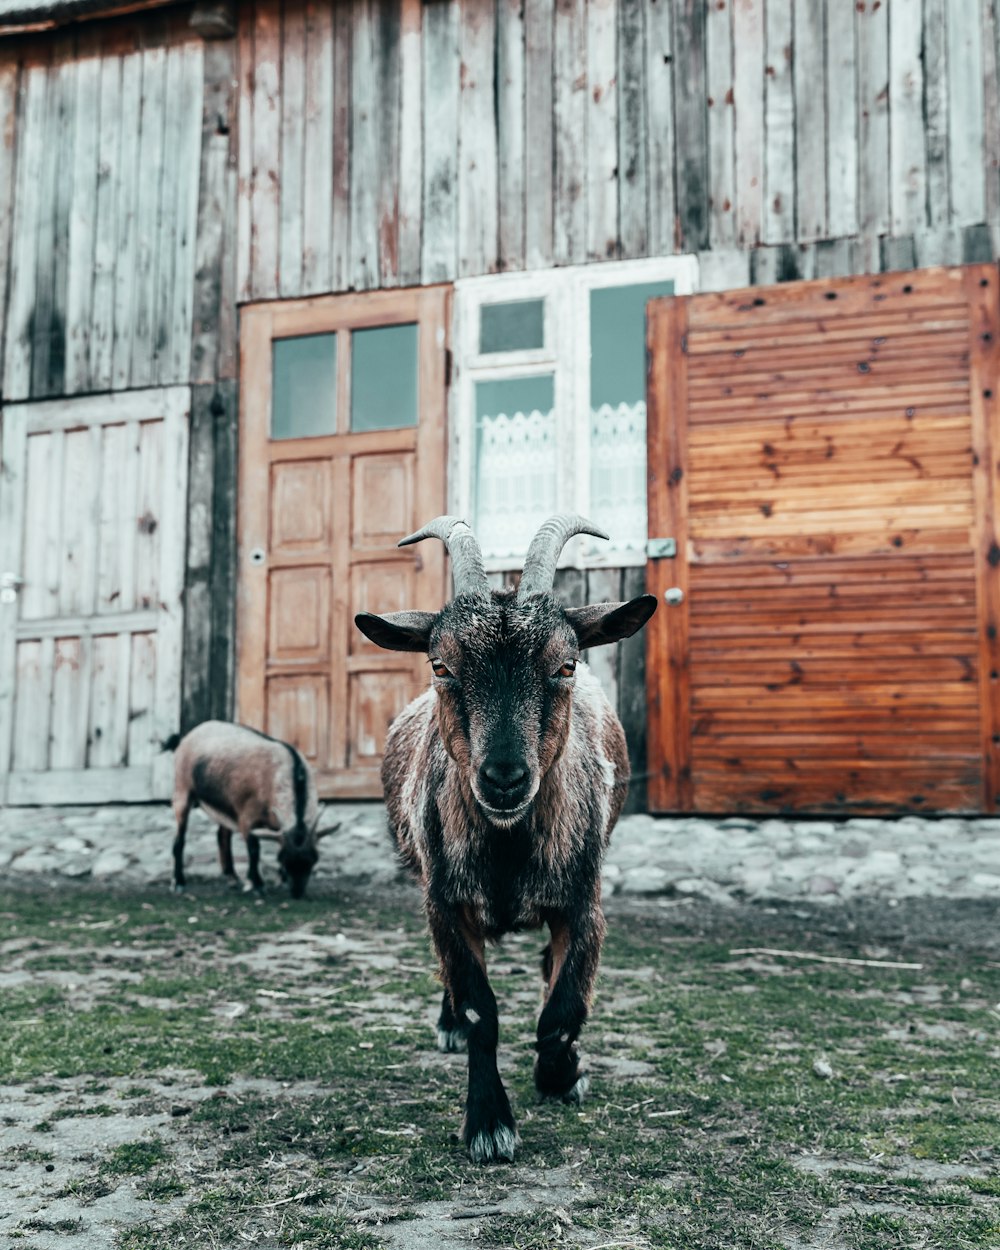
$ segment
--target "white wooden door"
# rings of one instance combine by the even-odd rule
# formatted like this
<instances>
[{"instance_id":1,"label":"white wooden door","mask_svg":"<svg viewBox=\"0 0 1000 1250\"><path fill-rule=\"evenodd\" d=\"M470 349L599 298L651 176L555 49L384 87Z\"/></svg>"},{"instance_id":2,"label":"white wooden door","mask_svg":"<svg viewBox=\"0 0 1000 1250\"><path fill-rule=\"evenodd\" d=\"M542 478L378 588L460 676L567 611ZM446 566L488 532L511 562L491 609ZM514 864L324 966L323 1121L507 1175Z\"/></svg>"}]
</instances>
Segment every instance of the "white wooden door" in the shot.
<instances>
[{"instance_id":1,"label":"white wooden door","mask_svg":"<svg viewBox=\"0 0 1000 1250\"><path fill-rule=\"evenodd\" d=\"M179 727L181 686L189 387L175 387L76 399L7 405L0 418L0 801L12 804L132 801L169 796L172 758L160 751L160 742Z\"/></svg>"}]
</instances>

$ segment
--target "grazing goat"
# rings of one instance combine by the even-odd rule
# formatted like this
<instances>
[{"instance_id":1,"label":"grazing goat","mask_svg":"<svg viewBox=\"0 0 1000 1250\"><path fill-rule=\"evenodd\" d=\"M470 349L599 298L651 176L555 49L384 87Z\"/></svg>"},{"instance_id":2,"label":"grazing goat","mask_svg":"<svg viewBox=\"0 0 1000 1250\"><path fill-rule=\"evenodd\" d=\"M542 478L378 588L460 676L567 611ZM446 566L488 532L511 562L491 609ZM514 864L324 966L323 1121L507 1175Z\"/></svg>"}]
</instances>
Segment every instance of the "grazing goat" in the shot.
<instances>
[{"instance_id":1,"label":"grazing goat","mask_svg":"<svg viewBox=\"0 0 1000 1250\"><path fill-rule=\"evenodd\" d=\"M173 809L177 827L173 848L175 892L185 888L183 857L188 818L196 803L217 823L220 865L224 875L236 881L231 845L233 831L243 834L248 850L248 888L264 889L259 870L259 838L279 840L278 861L294 898L302 898L311 872L318 859L317 842L332 829L316 830L319 812L315 782L310 767L296 748L252 729L227 722L205 721L183 737L175 734L162 745L176 752Z\"/></svg>"},{"instance_id":2,"label":"grazing goat","mask_svg":"<svg viewBox=\"0 0 1000 1250\"><path fill-rule=\"evenodd\" d=\"M511 1107L497 1069L498 1011L486 971L484 945L506 933L547 923L551 935L542 960L544 1004L537 1025L534 1081L539 1095L579 1103L588 1086L575 1046L590 1005L605 929L601 900L602 857L626 796L629 771L624 731L594 676L578 658L582 649L631 636L655 611L655 597L564 610L551 594L557 561L564 543L576 533L607 536L579 516L556 516L544 523L530 545L518 591L490 591L477 541L465 521L441 516L398 545L433 536L445 542L452 560L455 598L440 612L360 613L354 620L370 640L387 649L429 653L433 685L398 716L388 734L382 773L390 824L400 857L419 879L445 992L437 1031L441 1050L468 1049L468 1090L463 1137L473 1161L512 1160L518 1139Z\"/></svg>"}]
</instances>

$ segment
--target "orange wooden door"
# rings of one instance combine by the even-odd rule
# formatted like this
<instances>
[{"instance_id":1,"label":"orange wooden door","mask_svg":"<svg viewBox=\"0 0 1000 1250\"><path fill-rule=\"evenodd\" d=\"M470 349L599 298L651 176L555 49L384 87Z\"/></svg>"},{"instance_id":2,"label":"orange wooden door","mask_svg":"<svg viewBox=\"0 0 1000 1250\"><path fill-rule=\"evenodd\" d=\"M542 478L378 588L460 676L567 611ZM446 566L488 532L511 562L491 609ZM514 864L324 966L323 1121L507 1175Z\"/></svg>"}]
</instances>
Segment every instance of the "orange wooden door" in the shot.
<instances>
[{"instance_id":1,"label":"orange wooden door","mask_svg":"<svg viewBox=\"0 0 1000 1250\"><path fill-rule=\"evenodd\" d=\"M426 658L376 649L352 625L356 611L439 610L445 599L444 550L437 544L399 550L396 541L445 509L445 448L447 287L293 301L247 308L242 315L238 611L238 718L297 745L315 767L321 795L328 797L378 797L381 793L379 770L386 732L393 718L426 684Z\"/></svg>"},{"instance_id":2,"label":"orange wooden door","mask_svg":"<svg viewBox=\"0 0 1000 1250\"><path fill-rule=\"evenodd\" d=\"M1000 546L997 541L998 379L998 282L993 266L974 266L777 287L658 301L649 307L649 536L676 539L676 557L649 560L648 586L662 604L649 626L650 803L653 810L858 813L995 810L1000 777Z\"/></svg>"}]
</instances>

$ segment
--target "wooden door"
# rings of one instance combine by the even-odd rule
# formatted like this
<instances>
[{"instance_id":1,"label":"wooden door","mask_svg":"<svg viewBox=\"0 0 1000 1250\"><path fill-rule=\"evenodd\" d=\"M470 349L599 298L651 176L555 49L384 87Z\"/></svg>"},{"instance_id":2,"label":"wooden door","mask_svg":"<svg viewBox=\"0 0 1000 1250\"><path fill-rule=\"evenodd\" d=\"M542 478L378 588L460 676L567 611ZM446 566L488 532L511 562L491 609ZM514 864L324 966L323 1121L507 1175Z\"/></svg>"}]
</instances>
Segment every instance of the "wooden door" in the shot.
<instances>
[{"instance_id":1,"label":"wooden door","mask_svg":"<svg viewBox=\"0 0 1000 1250\"><path fill-rule=\"evenodd\" d=\"M650 538L674 537L677 557L649 560L648 585L662 605L648 628L651 806L660 811L882 813L908 811L994 811L1000 779L1000 645L1000 546L997 542L998 271L992 266L973 266L707 295L651 303L649 419Z\"/></svg>"},{"instance_id":2,"label":"wooden door","mask_svg":"<svg viewBox=\"0 0 1000 1250\"><path fill-rule=\"evenodd\" d=\"M428 683L426 657L376 649L352 624L357 611L438 610L445 600L444 550L437 542L400 550L396 541L445 509L446 331L450 288L429 288L303 300L252 307L243 311L239 497L238 646L238 716L241 721L296 744L313 764L324 797L379 797L379 771L386 732L393 718ZM378 337L393 330L398 340Z\"/></svg>"},{"instance_id":3,"label":"wooden door","mask_svg":"<svg viewBox=\"0 0 1000 1250\"><path fill-rule=\"evenodd\" d=\"M12 803L92 803L169 797L173 763L159 743L178 729L180 714L189 389L178 387L77 399L8 405L2 410L0 496L0 799Z\"/></svg>"}]
</instances>

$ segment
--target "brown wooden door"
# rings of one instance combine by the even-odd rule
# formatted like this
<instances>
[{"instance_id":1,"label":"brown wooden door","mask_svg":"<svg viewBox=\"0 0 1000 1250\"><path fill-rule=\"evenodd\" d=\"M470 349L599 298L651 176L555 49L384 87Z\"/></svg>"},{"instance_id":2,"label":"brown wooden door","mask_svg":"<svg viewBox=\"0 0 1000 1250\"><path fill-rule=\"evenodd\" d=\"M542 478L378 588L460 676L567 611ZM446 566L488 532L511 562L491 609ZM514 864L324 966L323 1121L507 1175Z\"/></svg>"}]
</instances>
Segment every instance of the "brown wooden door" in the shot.
<instances>
[{"instance_id":1,"label":"brown wooden door","mask_svg":"<svg viewBox=\"0 0 1000 1250\"><path fill-rule=\"evenodd\" d=\"M973 266L661 300L649 305L649 537L675 537L677 557L649 560L648 585L662 605L649 626L650 804L653 810L858 813L995 810L1000 773L1000 643L1000 549L996 537L998 426L998 282L994 266ZM670 606L663 597L673 587L684 597Z\"/></svg>"},{"instance_id":2,"label":"brown wooden door","mask_svg":"<svg viewBox=\"0 0 1000 1250\"><path fill-rule=\"evenodd\" d=\"M316 769L321 794L327 797L377 797L381 792L379 769L386 731L394 716L427 684L426 658L376 649L352 625L355 612L441 608L445 595L444 557L439 543L400 551L396 541L445 509L445 373L448 288L432 288L294 301L245 309L242 318L238 611L238 719L298 745Z\"/></svg>"}]
</instances>

